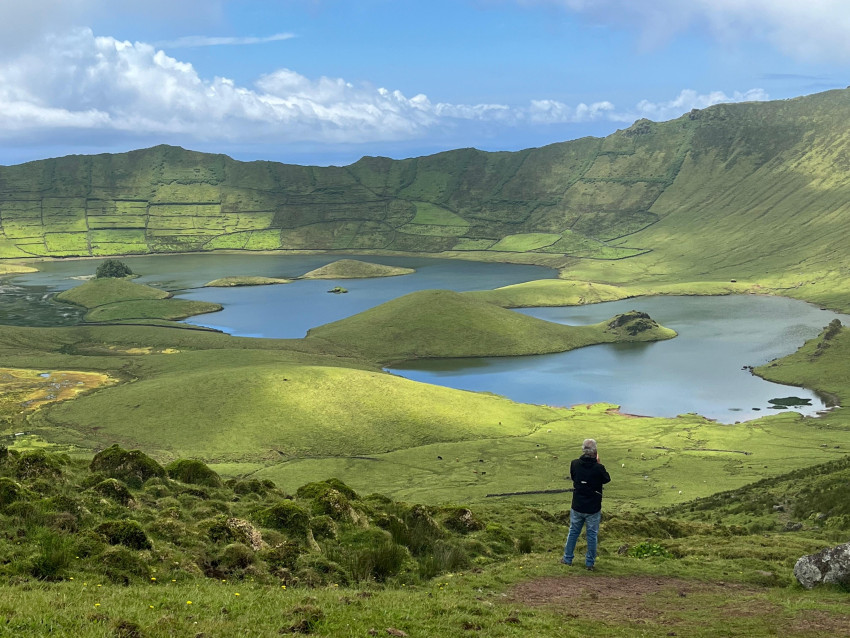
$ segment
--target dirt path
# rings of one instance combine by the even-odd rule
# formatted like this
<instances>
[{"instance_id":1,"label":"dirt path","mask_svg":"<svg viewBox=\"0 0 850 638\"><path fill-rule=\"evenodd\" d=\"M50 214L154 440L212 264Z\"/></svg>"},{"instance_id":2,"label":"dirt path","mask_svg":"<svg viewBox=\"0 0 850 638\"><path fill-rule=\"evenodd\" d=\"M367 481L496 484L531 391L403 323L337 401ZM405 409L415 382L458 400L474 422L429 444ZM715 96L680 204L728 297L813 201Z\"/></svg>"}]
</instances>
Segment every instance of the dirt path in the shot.
<instances>
[{"instance_id":1,"label":"dirt path","mask_svg":"<svg viewBox=\"0 0 850 638\"><path fill-rule=\"evenodd\" d=\"M850 616L810 610L789 617L780 607L765 598L766 589L733 583L689 581L675 578L642 576L624 577L578 572L563 576L541 578L518 584L508 592L509 601L535 607L546 607L570 618L639 625L655 625L669 630L668 635L677 635L677 630L686 628L693 620L688 618L693 613L697 617L707 609L712 609L715 616L729 618L747 618L764 617L766 625L774 625L782 617L776 634L789 636L818 634L840 636L850 635Z\"/></svg>"}]
</instances>

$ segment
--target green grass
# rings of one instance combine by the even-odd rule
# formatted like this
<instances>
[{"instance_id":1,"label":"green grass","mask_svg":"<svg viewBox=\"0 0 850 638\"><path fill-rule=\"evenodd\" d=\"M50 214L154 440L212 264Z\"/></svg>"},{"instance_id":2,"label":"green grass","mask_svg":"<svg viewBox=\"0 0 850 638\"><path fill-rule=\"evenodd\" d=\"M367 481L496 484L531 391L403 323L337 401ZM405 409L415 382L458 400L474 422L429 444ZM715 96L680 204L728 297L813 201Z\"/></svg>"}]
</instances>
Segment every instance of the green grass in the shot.
<instances>
[{"instance_id":1,"label":"green grass","mask_svg":"<svg viewBox=\"0 0 850 638\"><path fill-rule=\"evenodd\" d=\"M127 279L117 278L101 278L88 281L78 286L71 288L56 295L57 300L91 309L103 305L129 301L152 300L162 300L172 296L169 292L149 286L135 283Z\"/></svg>"},{"instance_id":2,"label":"green grass","mask_svg":"<svg viewBox=\"0 0 850 638\"><path fill-rule=\"evenodd\" d=\"M99 305L86 312L85 320L89 322L104 322L119 321L131 319L158 319L174 321L200 314L221 311L222 305L207 302L168 298L164 299L131 300Z\"/></svg>"},{"instance_id":3,"label":"green grass","mask_svg":"<svg viewBox=\"0 0 850 638\"><path fill-rule=\"evenodd\" d=\"M676 332L659 326L650 320L643 330L633 334L608 322L587 326L565 326L518 314L456 292L434 290L411 293L354 316L309 330L307 339L328 342L374 360L385 362L422 358L449 357L507 356L561 352L593 344L620 341L648 341L672 338Z\"/></svg>"},{"instance_id":4,"label":"green grass","mask_svg":"<svg viewBox=\"0 0 850 638\"><path fill-rule=\"evenodd\" d=\"M509 235L503 238L489 249L495 251L518 252L528 252L549 246L561 239L561 236L557 234L537 233L525 233L521 234Z\"/></svg>"},{"instance_id":5,"label":"green grass","mask_svg":"<svg viewBox=\"0 0 850 638\"><path fill-rule=\"evenodd\" d=\"M301 276L302 279L334 279L367 278L406 275L416 271L411 268L397 267L360 261L352 259L342 259L313 270Z\"/></svg>"},{"instance_id":6,"label":"green grass","mask_svg":"<svg viewBox=\"0 0 850 638\"><path fill-rule=\"evenodd\" d=\"M119 386L114 393L96 393L68 403L66 409L46 412L39 424L45 434L58 428L63 439L85 445L107 440L152 451L164 458L196 455L209 461L238 462L252 461L273 462L295 457L334 455L345 449L350 455L368 455L437 442L527 434L555 416L550 409L519 404L494 396L480 395L422 384L383 373L315 365L297 365L275 358L225 351L208 353L184 353L145 357L144 365L166 368L149 372L150 377Z\"/></svg>"},{"instance_id":7,"label":"green grass","mask_svg":"<svg viewBox=\"0 0 850 638\"><path fill-rule=\"evenodd\" d=\"M221 305L207 302L173 299L170 292L148 286L134 283L128 279L108 277L93 279L81 285L62 292L55 296L57 300L85 307L88 311L84 319L89 322L110 322L145 319L173 321L204 313L215 312L221 310Z\"/></svg>"},{"instance_id":8,"label":"green grass","mask_svg":"<svg viewBox=\"0 0 850 638\"><path fill-rule=\"evenodd\" d=\"M613 285L567 279L549 279L521 283L491 290L467 292L468 296L507 308L583 305L650 295L671 295L675 296L690 295L719 295L761 293L768 292L756 284L744 282L723 282L701 281L670 284L642 285Z\"/></svg>"}]
</instances>

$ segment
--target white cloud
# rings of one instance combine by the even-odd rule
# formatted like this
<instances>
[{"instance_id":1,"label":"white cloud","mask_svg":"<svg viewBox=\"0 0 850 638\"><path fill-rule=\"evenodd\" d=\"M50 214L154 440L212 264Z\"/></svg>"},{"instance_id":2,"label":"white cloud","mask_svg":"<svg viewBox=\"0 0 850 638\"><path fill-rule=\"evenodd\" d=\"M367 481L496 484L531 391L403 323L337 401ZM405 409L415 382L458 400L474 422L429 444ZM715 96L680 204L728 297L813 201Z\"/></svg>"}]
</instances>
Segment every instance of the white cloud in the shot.
<instances>
[{"instance_id":1,"label":"white cloud","mask_svg":"<svg viewBox=\"0 0 850 638\"><path fill-rule=\"evenodd\" d=\"M41 39L37 50L21 53L0 65L0 139L61 141L65 138L79 140L81 133L123 139L255 144L317 143L315 144L385 142L425 139L481 124L491 131L597 121L629 122L640 117L665 120L718 102L767 99L760 89L729 95L719 92L702 95L687 90L668 102L641 102L631 109L621 110L608 101L572 106L550 99L533 100L527 105L434 103L422 93L409 98L399 91L327 77L311 79L289 69L280 69L259 78L253 86L241 86L224 77L202 78L194 67L149 44L95 36L87 28Z\"/></svg>"},{"instance_id":2,"label":"white cloud","mask_svg":"<svg viewBox=\"0 0 850 638\"><path fill-rule=\"evenodd\" d=\"M269 36L259 37L227 37L205 36L186 36L178 38L174 40L158 42L154 46L166 48L184 48L214 46L229 45L250 45L281 41L291 39L296 36L291 33L280 33Z\"/></svg>"},{"instance_id":3,"label":"white cloud","mask_svg":"<svg viewBox=\"0 0 850 638\"><path fill-rule=\"evenodd\" d=\"M623 121L630 122L638 118L645 118L657 121L661 121L674 118L693 109L702 109L720 103L760 101L768 100L770 96L762 89L755 88L744 92L735 91L731 96L721 91L716 91L705 94L698 94L695 90L685 89L675 99L664 102L653 102L646 100L639 102L634 113L623 114Z\"/></svg>"},{"instance_id":4,"label":"white cloud","mask_svg":"<svg viewBox=\"0 0 850 638\"><path fill-rule=\"evenodd\" d=\"M636 26L642 30L644 45L657 45L687 28L694 26L705 29L720 40L757 39L767 41L784 53L801 59L850 60L850 9L846 0L708 0L515 0L524 5L554 5L583 14L600 23L622 26Z\"/></svg>"}]
</instances>

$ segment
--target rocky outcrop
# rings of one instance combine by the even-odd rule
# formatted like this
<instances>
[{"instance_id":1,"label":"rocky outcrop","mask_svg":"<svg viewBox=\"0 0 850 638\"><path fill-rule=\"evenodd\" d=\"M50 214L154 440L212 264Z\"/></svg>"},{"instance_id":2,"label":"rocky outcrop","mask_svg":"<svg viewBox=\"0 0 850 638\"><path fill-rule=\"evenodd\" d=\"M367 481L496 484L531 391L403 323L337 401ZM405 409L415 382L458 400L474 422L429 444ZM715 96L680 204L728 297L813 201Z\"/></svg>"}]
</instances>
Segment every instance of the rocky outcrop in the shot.
<instances>
[{"instance_id":1,"label":"rocky outcrop","mask_svg":"<svg viewBox=\"0 0 850 638\"><path fill-rule=\"evenodd\" d=\"M819 584L837 584L850 586L850 542L831 548L825 549L817 553L801 557L794 566L794 575L804 588L810 589Z\"/></svg>"}]
</instances>

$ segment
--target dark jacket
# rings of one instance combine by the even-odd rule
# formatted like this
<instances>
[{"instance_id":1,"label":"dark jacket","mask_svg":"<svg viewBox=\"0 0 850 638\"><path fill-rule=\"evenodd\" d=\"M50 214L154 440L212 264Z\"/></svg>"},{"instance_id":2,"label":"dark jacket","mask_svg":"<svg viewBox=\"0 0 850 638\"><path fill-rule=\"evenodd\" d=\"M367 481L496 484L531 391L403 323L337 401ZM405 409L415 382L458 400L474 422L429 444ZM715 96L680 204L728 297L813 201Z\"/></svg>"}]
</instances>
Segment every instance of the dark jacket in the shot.
<instances>
[{"instance_id":1,"label":"dark jacket","mask_svg":"<svg viewBox=\"0 0 850 638\"><path fill-rule=\"evenodd\" d=\"M610 482L611 478L603 465L593 457L583 456L572 461L570 468L570 477L573 482L574 488L571 508L579 513L593 514L601 510L603 485Z\"/></svg>"}]
</instances>

